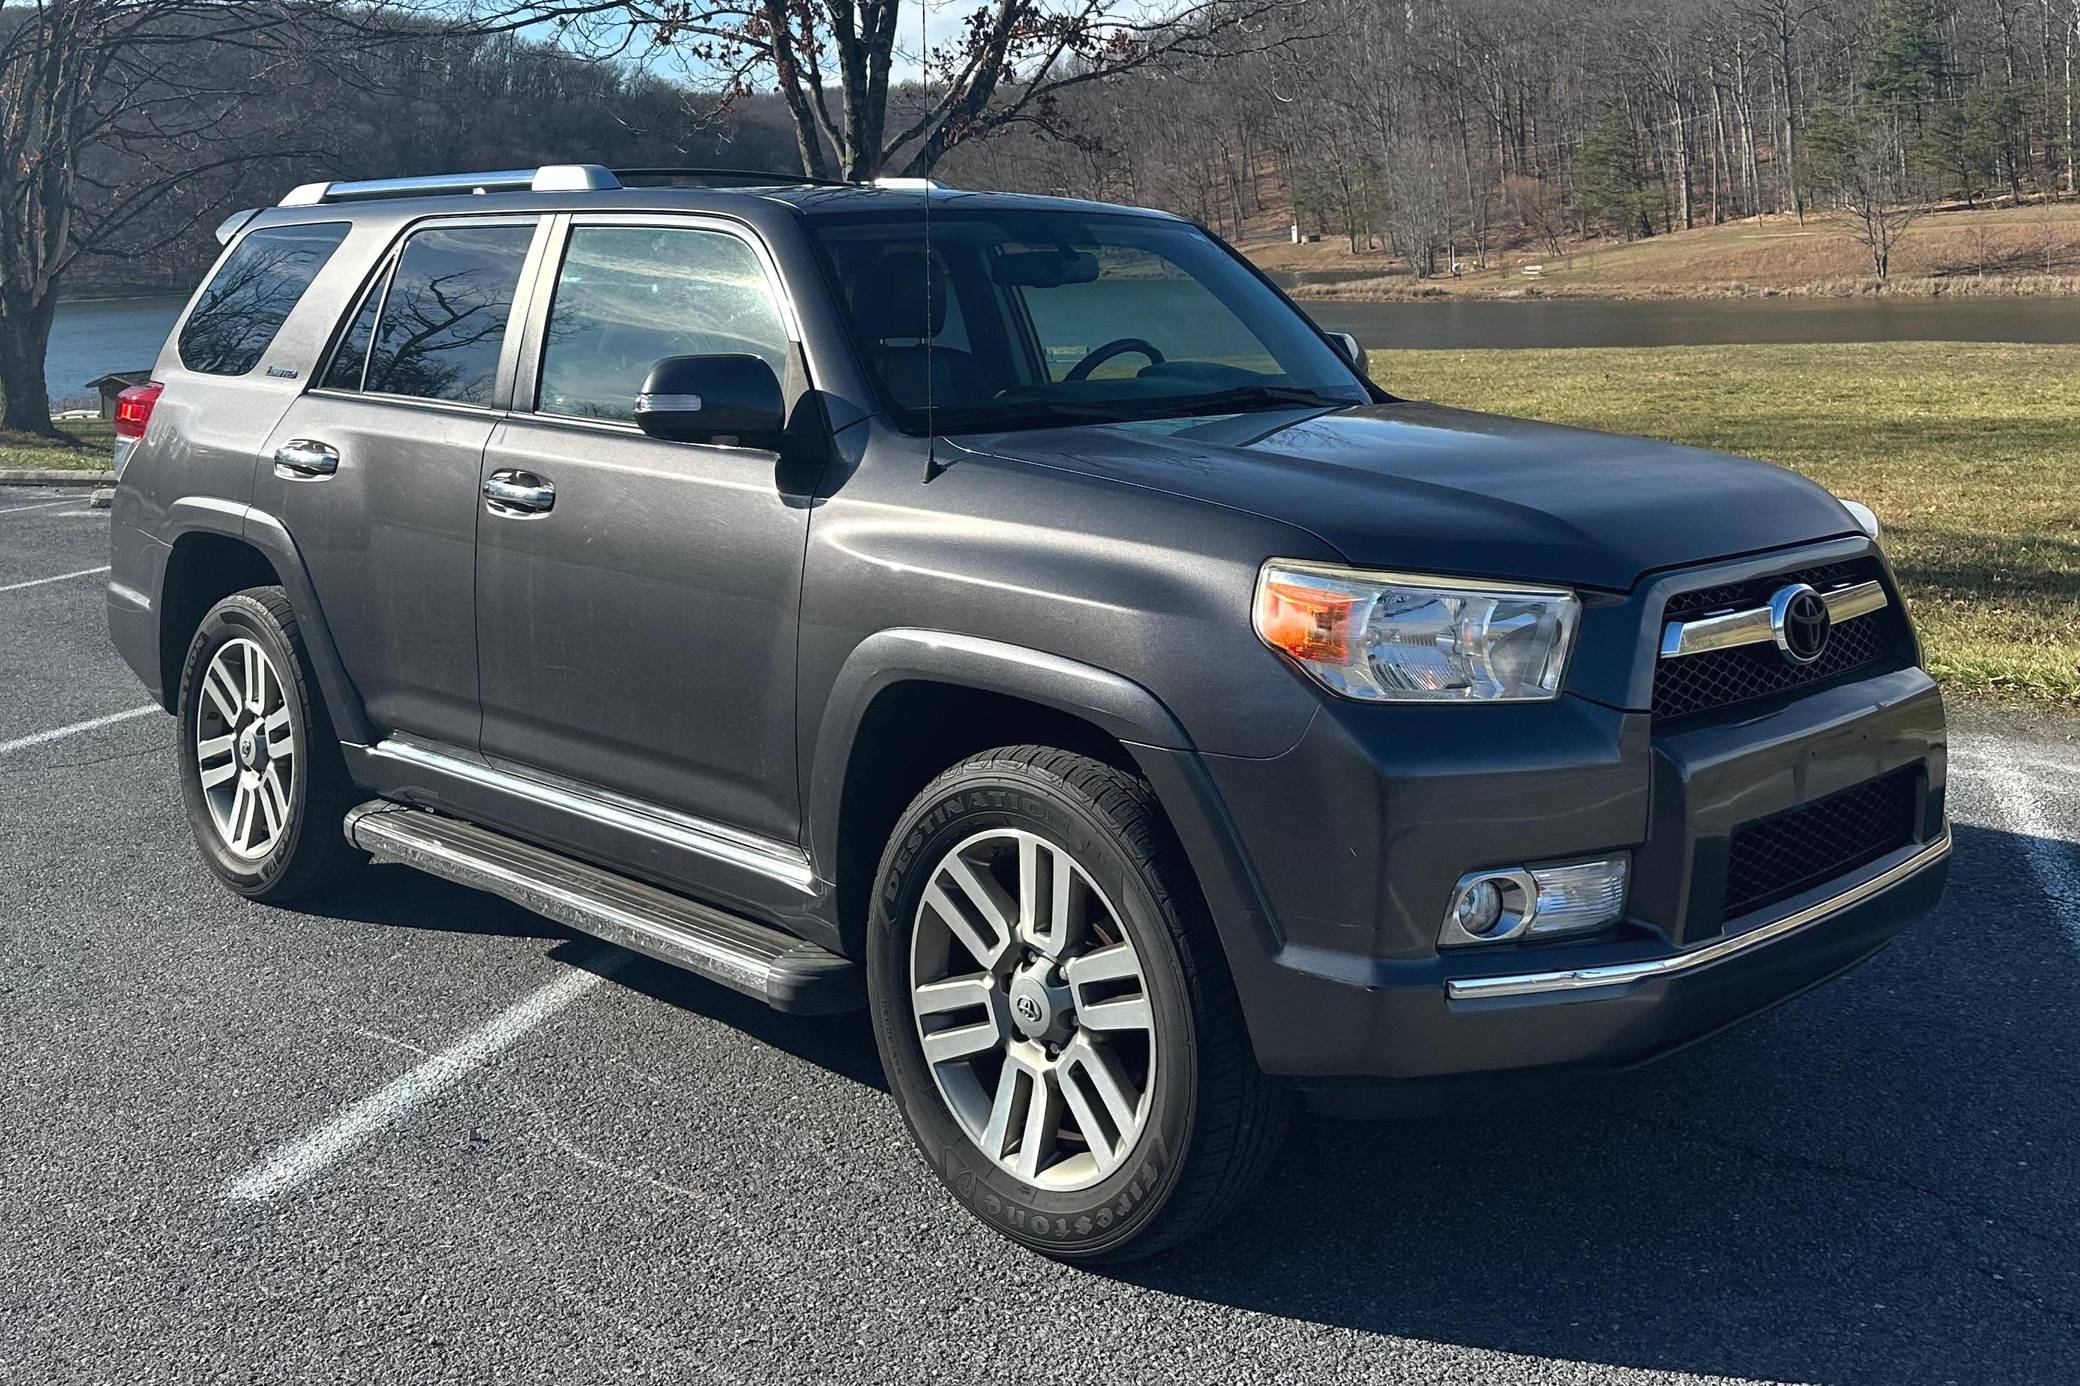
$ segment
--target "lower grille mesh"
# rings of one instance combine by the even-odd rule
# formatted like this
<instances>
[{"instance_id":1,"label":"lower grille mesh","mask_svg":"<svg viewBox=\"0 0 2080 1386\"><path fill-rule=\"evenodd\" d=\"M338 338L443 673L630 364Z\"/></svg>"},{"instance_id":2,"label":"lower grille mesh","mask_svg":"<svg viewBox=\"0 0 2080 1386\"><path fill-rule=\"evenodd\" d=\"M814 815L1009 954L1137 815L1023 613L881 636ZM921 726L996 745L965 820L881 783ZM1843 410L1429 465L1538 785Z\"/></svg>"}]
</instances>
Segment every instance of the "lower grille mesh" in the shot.
<instances>
[{"instance_id":1,"label":"lower grille mesh","mask_svg":"<svg viewBox=\"0 0 2080 1386\"><path fill-rule=\"evenodd\" d=\"M1725 917L1729 920L1845 874L1913 841L1917 772L1909 766L1790 811L1743 826L1734 832L1729 847Z\"/></svg>"}]
</instances>

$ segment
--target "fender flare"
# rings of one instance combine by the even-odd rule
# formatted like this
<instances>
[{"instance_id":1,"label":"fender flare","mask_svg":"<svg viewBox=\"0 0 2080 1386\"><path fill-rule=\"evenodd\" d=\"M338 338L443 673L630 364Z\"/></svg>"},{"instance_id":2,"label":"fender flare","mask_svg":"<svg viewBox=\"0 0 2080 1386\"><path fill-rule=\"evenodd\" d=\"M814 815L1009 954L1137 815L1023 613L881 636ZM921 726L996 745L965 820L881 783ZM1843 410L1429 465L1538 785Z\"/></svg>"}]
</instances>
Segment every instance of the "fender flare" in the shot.
<instances>
[{"instance_id":1,"label":"fender flare","mask_svg":"<svg viewBox=\"0 0 2080 1386\"><path fill-rule=\"evenodd\" d=\"M1281 943L1264 894L1223 803L1193 741L1168 707L1147 688L1119 674L1058 655L995 640L924 629L894 628L869 635L847 657L826 701L816 737L805 799L811 857L827 871L838 861L842 800L854 742L872 701L887 688L908 681L936 682L1019 698L1087 720L1120 741L1148 777L1187 853L1238 974L1243 971L1237 950L1268 957Z\"/></svg>"},{"instance_id":2,"label":"fender flare","mask_svg":"<svg viewBox=\"0 0 2080 1386\"><path fill-rule=\"evenodd\" d=\"M273 569L288 598L339 740L350 745L369 745L376 738L361 699L338 654L315 589L289 530L278 517L252 506L206 497L185 497L175 503L164 541L174 547L187 534L208 533L239 540L260 553Z\"/></svg>"}]
</instances>

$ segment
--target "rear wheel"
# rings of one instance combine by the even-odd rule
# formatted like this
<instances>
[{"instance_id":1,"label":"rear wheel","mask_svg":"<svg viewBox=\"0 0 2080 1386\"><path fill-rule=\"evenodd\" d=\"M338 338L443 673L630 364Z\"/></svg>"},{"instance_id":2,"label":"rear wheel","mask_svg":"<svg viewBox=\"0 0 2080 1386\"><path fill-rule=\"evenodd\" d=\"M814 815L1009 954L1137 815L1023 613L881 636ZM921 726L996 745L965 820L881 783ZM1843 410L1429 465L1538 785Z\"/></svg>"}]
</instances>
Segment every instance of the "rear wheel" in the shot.
<instances>
[{"instance_id":1,"label":"rear wheel","mask_svg":"<svg viewBox=\"0 0 2080 1386\"><path fill-rule=\"evenodd\" d=\"M929 785L900 820L883 860L869 937L869 980L878 1042L896 1096L925 1156L948 1187L990 1225L1033 1248L1064 1259L1101 1260L1147 1254L1188 1236L1245 1197L1276 1149L1287 1097L1257 1071L1228 975L1193 881L1145 783L1112 766L1048 747L1011 747L973 756Z\"/></svg>"},{"instance_id":2,"label":"rear wheel","mask_svg":"<svg viewBox=\"0 0 2080 1386\"><path fill-rule=\"evenodd\" d=\"M214 605L199 624L184 664L178 705L183 798L202 857L228 886L251 899L284 900L321 888L364 859L344 839L341 823L355 796L286 596L279 587L262 587L230 595Z\"/></svg>"}]
</instances>

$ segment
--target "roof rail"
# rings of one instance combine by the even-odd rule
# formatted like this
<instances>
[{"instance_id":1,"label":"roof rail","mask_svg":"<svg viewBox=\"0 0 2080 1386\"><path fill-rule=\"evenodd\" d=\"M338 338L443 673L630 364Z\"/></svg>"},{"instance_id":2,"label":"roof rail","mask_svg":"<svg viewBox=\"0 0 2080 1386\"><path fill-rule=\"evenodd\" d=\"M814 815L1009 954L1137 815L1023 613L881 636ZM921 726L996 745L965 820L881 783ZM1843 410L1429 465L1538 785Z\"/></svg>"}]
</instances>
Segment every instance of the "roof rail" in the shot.
<instances>
[{"instance_id":1,"label":"roof rail","mask_svg":"<svg viewBox=\"0 0 2080 1386\"><path fill-rule=\"evenodd\" d=\"M932 191L947 190L947 185L928 177L908 176L882 176L872 179L872 186L878 189L889 190L913 190Z\"/></svg>"},{"instance_id":2,"label":"roof rail","mask_svg":"<svg viewBox=\"0 0 2080 1386\"><path fill-rule=\"evenodd\" d=\"M857 186L843 181L775 171L709 167L638 167L612 169L613 174L625 183L632 181L682 181L711 186L794 186L799 185L844 187Z\"/></svg>"},{"instance_id":3,"label":"roof rail","mask_svg":"<svg viewBox=\"0 0 2080 1386\"><path fill-rule=\"evenodd\" d=\"M446 174L367 180L305 183L289 191L278 206L312 206L343 202L412 197L516 191L561 192L613 190L622 186L611 171L597 164L545 165L535 169Z\"/></svg>"}]
</instances>

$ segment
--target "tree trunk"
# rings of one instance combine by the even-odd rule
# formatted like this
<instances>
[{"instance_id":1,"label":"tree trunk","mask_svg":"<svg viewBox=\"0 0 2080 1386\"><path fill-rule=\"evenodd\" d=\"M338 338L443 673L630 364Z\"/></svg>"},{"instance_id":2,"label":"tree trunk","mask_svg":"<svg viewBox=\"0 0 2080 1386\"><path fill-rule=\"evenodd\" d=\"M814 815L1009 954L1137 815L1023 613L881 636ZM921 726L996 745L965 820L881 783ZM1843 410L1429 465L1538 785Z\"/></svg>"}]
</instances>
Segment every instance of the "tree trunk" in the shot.
<instances>
[{"instance_id":1,"label":"tree trunk","mask_svg":"<svg viewBox=\"0 0 2080 1386\"><path fill-rule=\"evenodd\" d=\"M24 301L21 312L0 312L0 398L0 429L55 437L59 433L53 422L45 374L45 360L55 308L54 293L33 304Z\"/></svg>"},{"instance_id":2,"label":"tree trunk","mask_svg":"<svg viewBox=\"0 0 2080 1386\"><path fill-rule=\"evenodd\" d=\"M2065 32L2065 196L2071 199L2080 188L2074 181L2074 171L2080 168L2080 150L2074 149L2074 44L2080 44L2080 10L2074 10L2074 25Z\"/></svg>"}]
</instances>

